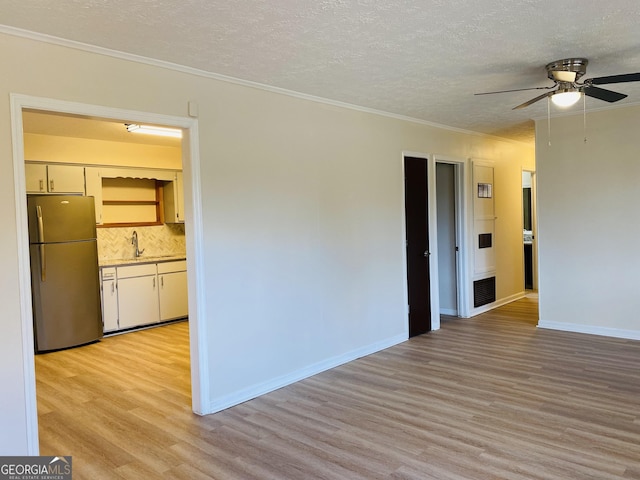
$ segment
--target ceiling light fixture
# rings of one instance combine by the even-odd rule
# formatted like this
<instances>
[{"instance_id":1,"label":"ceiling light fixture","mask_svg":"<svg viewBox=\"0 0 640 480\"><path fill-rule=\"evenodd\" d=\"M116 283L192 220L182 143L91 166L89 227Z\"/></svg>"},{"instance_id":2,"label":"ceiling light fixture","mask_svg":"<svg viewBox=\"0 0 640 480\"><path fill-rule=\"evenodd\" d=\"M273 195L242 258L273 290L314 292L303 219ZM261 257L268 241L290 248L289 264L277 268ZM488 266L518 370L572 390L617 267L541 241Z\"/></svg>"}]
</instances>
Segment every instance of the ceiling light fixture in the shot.
<instances>
[{"instance_id":1,"label":"ceiling light fixture","mask_svg":"<svg viewBox=\"0 0 640 480\"><path fill-rule=\"evenodd\" d=\"M125 124L127 131L133 133L139 133L171 137L178 138L182 138L182 133L181 129L154 126L134 124Z\"/></svg>"},{"instance_id":2,"label":"ceiling light fixture","mask_svg":"<svg viewBox=\"0 0 640 480\"><path fill-rule=\"evenodd\" d=\"M578 102L582 95L582 93L577 89L569 88L560 90L552 95L551 99L554 104L559 107L568 107L573 105Z\"/></svg>"}]
</instances>

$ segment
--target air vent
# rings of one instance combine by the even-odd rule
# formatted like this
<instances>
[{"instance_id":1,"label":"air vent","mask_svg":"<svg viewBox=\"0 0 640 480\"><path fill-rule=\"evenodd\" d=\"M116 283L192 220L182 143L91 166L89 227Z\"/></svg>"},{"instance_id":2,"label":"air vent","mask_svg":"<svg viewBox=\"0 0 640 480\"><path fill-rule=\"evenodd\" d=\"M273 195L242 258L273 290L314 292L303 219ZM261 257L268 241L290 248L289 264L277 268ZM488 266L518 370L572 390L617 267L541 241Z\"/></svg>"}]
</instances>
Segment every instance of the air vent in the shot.
<instances>
[{"instance_id":1,"label":"air vent","mask_svg":"<svg viewBox=\"0 0 640 480\"><path fill-rule=\"evenodd\" d=\"M473 282L474 290L474 307L479 307L496 301L495 277L491 277L479 280Z\"/></svg>"},{"instance_id":2,"label":"air vent","mask_svg":"<svg viewBox=\"0 0 640 480\"><path fill-rule=\"evenodd\" d=\"M482 233L484 234L479 234L479 247L480 249L484 248L488 248L492 247L492 234L490 233Z\"/></svg>"}]
</instances>

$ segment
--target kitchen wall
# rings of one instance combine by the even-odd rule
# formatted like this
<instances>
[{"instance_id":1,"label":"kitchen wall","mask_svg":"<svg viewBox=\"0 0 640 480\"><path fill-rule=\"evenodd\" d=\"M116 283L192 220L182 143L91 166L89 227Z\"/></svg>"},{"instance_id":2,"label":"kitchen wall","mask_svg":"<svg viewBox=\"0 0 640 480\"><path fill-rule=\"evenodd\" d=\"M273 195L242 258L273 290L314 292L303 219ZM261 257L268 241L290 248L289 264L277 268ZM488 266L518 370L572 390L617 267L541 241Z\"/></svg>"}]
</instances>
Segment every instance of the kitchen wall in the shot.
<instances>
[{"instance_id":1,"label":"kitchen wall","mask_svg":"<svg viewBox=\"0 0 640 480\"><path fill-rule=\"evenodd\" d=\"M80 138L29 133L24 133L25 159L51 162L121 166L134 166L139 167L180 170L182 166L181 148L176 147L118 142L94 139Z\"/></svg>"},{"instance_id":2,"label":"kitchen wall","mask_svg":"<svg viewBox=\"0 0 640 480\"><path fill-rule=\"evenodd\" d=\"M533 169L534 151L532 146L406 120L223 81L191 71L177 71L163 66L44 42L0 32L0 54L3 59L3 73L0 77L0 166L5 174L0 176L0 219L5 229L0 239L1 301L4 313L0 328L0 384L6 387L0 397L0 454L26 454L35 450L28 442L33 410L23 363L28 356L28 329L23 330L19 259L25 248L15 205L25 199L15 196L10 100L11 93L167 115L187 117L189 100L198 103L199 176L186 179L185 191L201 191L202 244L197 277L189 279L204 330L200 342L207 354L193 369L206 375L210 387L203 411L215 411L345 361L405 340L408 332L405 257L402 151L464 159L470 172L470 158L491 160L495 166L497 223L496 227L498 298L511 298L523 290L522 249L521 168ZM194 209L187 200L187 220Z\"/></svg>"},{"instance_id":3,"label":"kitchen wall","mask_svg":"<svg viewBox=\"0 0 640 480\"><path fill-rule=\"evenodd\" d=\"M97 240L99 263L110 260L134 258L134 248L131 242L133 230L138 233L139 248L144 250L143 256L148 257L169 255L173 256L186 255L185 233L184 224L167 224L158 226L118 227L97 229Z\"/></svg>"},{"instance_id":4,"label":"kitchen wall","mask_svg":"<svg viewBox=\"0 0 640 480\"><path fill-rule=\"evenodd\" d=\"M603 335L640 339L640 296L640 250L637 245L640 238L640 211L637 206L640 193L640 135L640 106L604 110L587 115L585 133L582 114L552 118L550 146L546 120L536 121L539 267L540 326Z\"/></svg>"}]
</instances>

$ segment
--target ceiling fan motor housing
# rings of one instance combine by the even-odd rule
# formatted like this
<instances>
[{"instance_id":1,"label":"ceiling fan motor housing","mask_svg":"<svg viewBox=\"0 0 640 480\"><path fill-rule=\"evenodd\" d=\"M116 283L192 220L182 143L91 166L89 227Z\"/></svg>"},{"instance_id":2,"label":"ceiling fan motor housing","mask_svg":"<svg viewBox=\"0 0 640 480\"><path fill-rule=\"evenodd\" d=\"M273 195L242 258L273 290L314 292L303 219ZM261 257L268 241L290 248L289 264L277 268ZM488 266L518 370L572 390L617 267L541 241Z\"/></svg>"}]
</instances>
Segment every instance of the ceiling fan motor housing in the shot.
<instances>
[{"instance_id":1,"label":"ceiling fan motor housing","mask_svg":"<svg viewBox=\"0 0 640 480\"><path fill-rule=\"evenodd\" d=\"M586 68L588 64L588 60L584 58L571 58L567 59L557 60L546 65L546 69L548 74L548 78L556 82L568 82L572 83L576 81L586 73Z\"/></svg>"}]
</instances>

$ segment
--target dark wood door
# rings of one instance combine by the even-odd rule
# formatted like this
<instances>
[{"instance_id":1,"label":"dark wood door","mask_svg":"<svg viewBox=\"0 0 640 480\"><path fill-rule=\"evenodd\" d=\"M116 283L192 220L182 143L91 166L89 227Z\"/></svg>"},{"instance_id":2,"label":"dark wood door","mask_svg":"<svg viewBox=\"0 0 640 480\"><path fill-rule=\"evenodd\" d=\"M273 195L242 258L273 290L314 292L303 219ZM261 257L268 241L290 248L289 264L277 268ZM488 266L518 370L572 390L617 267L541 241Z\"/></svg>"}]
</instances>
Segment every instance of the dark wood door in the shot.
<instances>
[{"instance_id":1,"label":"dark wood door","mask_svg":"<svg viewBox=\"0 0 640 480\"><path fill-rule=\"evenodd\" d=\"M407 273L409 314L409 337L422 334L431 330L431 304L430 300L429 253L428 218L427 159L411 157L405 157L404 162L405 184L405 209Z\"/></svg>"}]
</instances>

